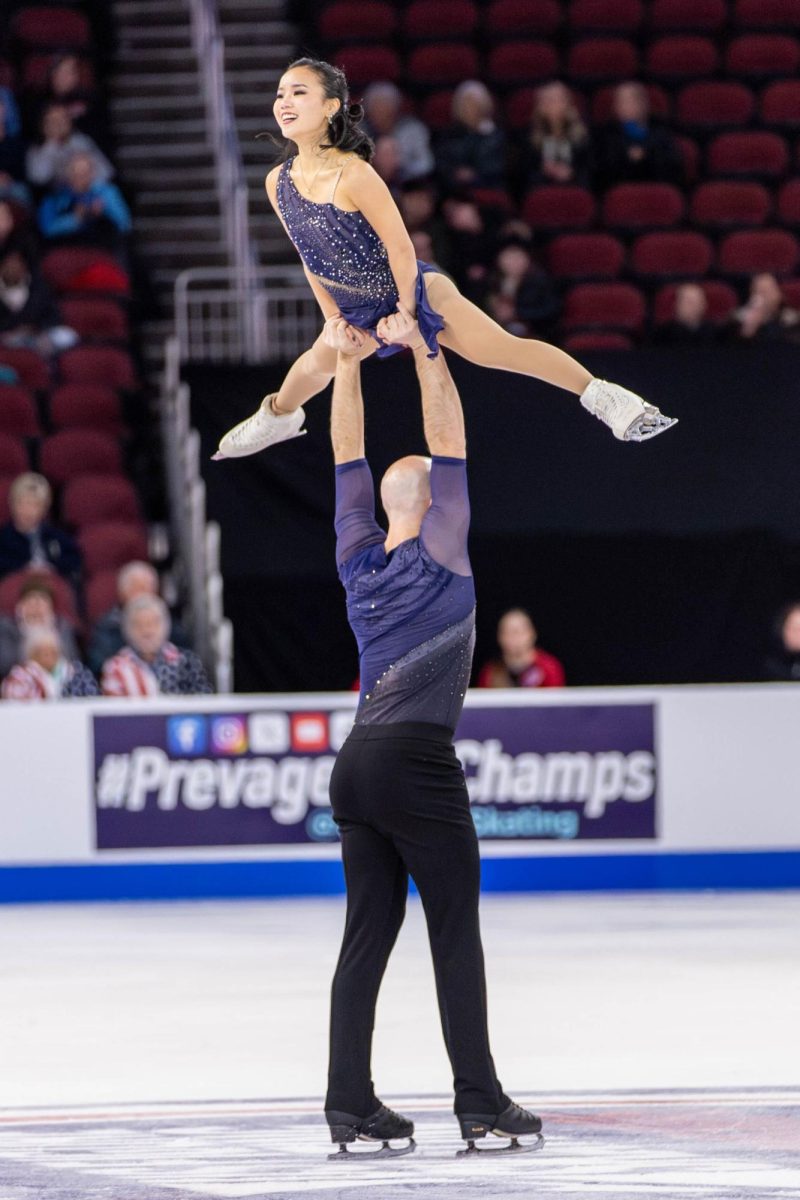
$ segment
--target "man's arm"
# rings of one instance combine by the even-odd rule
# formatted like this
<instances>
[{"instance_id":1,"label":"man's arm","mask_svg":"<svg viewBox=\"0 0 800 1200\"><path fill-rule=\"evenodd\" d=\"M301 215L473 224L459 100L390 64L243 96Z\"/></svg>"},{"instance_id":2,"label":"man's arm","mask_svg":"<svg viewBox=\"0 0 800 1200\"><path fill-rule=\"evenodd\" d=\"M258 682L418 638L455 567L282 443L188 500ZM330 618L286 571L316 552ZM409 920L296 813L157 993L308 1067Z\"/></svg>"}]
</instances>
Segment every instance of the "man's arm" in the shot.
<instances>
[{"instance_id":1,"label":"man's arm","mask_svg":"<svg viewBox=\"0 0 800 1200\"><path fill-rule=\"evenodd\" d=\"M336 465L364 458L364 415L358 352L352 353L339 349L333 391L331 414L331 438Z\"/></svg>"}]
</instances>

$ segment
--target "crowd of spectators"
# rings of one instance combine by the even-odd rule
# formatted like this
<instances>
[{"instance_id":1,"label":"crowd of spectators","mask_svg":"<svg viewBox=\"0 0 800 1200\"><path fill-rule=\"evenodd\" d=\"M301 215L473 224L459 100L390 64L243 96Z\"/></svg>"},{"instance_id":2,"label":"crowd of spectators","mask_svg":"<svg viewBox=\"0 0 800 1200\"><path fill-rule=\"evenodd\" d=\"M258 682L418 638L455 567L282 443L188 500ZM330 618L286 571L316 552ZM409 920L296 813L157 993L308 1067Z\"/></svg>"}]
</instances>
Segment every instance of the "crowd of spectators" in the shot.
<instances>
[{"instance_id":1,"label":"crowd of spectators","mask_svg":"<svg viewBox=\"0 0 800 1200\"><path fill-rule=\"evenodd\" d=\"M598 123L587 118L582 100L563 82L547 82L534 91L527 123L520 129L508 128L500 118L498 101L483 81L466 80L453 90L449 125L430 131L394 82L373 82L364 93L365 124L376 144L374 166L395 195L420 259L431 261L452 275L464 293L512 333L563 341L560 323L567 288L582 280L579 266L563 276L551 270L548 255L554 229L541 230L522 216L530 192L555 185L580 187L598 197L621 184L658 183L686 190L689 183L684 141L662 116L654 115L649 89L640 81L621 82L611 92L608 119ZM633 276L647 292L674 283L667 307L643 334L658 344L694 346L722 340L800 339L800 316L784 296L780 279L767 270L754 274L750 295L745 297L746 274L727 281L724 313L710 312L704 286L708 267L698 267L697 279L680 266L657 277ZM584 280L597 278L588 264ZM624 265L612 278L627 278ZM646 220L636 232L647 231Z\"/></svg>"}]
</instances>

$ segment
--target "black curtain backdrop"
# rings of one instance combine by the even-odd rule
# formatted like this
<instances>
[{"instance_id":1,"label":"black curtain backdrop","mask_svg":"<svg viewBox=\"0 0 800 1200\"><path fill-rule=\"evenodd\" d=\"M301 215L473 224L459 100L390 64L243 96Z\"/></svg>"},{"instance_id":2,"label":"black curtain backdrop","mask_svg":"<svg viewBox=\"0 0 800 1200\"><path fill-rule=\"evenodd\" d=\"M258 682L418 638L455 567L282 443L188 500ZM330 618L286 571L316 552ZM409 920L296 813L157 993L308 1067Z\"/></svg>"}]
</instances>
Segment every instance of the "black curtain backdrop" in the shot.
<instances>
[{"instance_id":1,"label":"black curtain backdrop","mask_svg":"<svg viewBox=\"0 0 800 1200\"><path fill-rule=\"evenodd\" d=\"M496 618L510 605L523 605L534 615L542 646L563 659L570 684L713 682L759 679L777 607L800 592L800 495L797 466L800 445L799 348L778 345L585 355L590 370L638 390L681 421L675 430L645 445L621 444L567 394L520 376L481 369L449 356L467 416L473 520L471 550L479 601L477 665L493 655ZM203 437L209 514L222 525L225 607L234 624L236 687L240 691L338 689L350 686L358 670L334 563L332 458L328 439L329 391L307 408L307 436L247 460L208 462L223 430L250 413L265 392L278 387L285 367L201 367L187 369L195 424ZM400 455L424 451L418 392L411 358L405 354L363 365L368 455L376 477Z\"/></svg>"}]
</instances>

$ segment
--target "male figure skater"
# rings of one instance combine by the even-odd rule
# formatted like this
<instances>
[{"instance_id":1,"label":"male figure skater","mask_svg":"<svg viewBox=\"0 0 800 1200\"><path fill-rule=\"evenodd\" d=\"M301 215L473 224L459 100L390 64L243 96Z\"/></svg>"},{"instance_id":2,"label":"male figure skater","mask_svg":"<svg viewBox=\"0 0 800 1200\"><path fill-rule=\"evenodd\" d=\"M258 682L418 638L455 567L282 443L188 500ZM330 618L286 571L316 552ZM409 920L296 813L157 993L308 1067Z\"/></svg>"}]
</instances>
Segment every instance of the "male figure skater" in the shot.
<instances>
[{"instance_id":1,"label":"male figure skater","mask_svg":"<svg viewBox=\"0 0 800 1200\"><path fill-rule=\"evenodd\" d=\"M387 342L411 345L421 390L425 435L433 459L413 456L395 461L381 481L381 497L389 522L388 534L376 521L373 479L364 457L364 419L358 355L364 335L336 317L326 324L325 340L339 352L330 425L336 468L337 565L346 593L348 617L359 647L361 692L353 730L338 756L331 782L331 805L341 836L348 897L346 929L332 988L331 1043L326 1116L341 1159L355 1139L383 1141L379 1156L413 1151L413 1123L380 1104L372 1085L370 1060L376 1001L382 976L404 917L409 874L419 890L427 922L444 1037L454 1074L455 1110L469 1152L476 1152L475 1141L491 1133L513 1139L504 1149L537 1149L543 1138L525 1146L517 1136L540 1133L541 1120L508 1100L497 1078L489 1046L484 968L478 913L481 864L464 775L453 748L453 737L469 679L474 642L475 594L467 547L469 520L464 423L460 400L443 354L432 360L414 319L403 307L383 325ZM390 1138L411 1138L406 1147L391 1149Z\"/></svg>"}]
</instances>

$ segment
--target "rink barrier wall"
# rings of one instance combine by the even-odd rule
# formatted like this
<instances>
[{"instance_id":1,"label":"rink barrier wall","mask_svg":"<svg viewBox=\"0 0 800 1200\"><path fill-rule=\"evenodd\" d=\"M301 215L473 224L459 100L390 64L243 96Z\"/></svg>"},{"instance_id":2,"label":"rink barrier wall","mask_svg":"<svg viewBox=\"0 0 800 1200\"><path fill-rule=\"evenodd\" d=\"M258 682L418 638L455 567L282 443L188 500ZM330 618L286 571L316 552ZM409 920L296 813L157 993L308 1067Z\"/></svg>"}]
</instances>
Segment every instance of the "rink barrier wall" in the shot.
<instances>
[{"instance_id":1,"label":"rink barrier wall","mask_svg":"<svg viewBox=\"0 0 800 1200\"><path fill-rule=\"evenodd\" d=\"M335 755L352 722L355 698L350 692L319 695L205 697L143 701L75 701L62 704L0 705L0 902L325 895L343 892L340 849L326 794ZM488 892L800 887L800 689L782 685L470 692L455 743L465 765L483 861L483 888Z\"/></svg>"}]
</instances>

